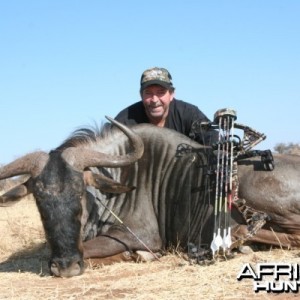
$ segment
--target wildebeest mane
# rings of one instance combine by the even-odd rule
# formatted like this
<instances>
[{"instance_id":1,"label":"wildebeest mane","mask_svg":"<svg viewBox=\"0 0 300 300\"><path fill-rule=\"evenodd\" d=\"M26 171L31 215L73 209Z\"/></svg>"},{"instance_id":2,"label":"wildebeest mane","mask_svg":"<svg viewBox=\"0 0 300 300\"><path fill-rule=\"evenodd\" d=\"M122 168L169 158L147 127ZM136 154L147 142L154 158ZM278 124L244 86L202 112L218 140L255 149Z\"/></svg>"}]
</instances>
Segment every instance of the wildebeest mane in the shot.
<instances>
[{"instance_id":1,"label":"wildebeest mane","mask_svg":"<svg viewBox=\"0 0 300 300\"><path fill-rule=\"evenodd\" d=\"M59 146L54 150L61 151L62 151L67 148L72 147L77 147L81 145L85 145L89 143L95 143L99 139L105 138L107 136L112 132L112 128L116 128L109 123L105 123L100 126L100 127L96 124L92 126L83 128L80 128L76 130Z\"/></svg>"}]
</instances>

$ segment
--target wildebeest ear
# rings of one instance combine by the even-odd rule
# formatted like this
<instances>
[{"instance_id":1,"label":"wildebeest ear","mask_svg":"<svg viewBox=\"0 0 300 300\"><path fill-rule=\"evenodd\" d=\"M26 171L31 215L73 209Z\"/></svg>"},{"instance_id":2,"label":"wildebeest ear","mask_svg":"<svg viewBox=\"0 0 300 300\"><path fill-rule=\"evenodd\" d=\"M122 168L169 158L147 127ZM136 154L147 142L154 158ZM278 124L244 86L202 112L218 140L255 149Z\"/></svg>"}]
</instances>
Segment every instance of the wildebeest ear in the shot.
<instances>
[{"instance_id":1,"label":"wildebeest ear","mask_svg":"<svg viewBox=\"0 0 300 300\"><path fill-rule=\"evenodd\" d=\"M22 199L22 198L30 193L28 189L25 184L21 184L17 186L8 191L4 194L0 196L0 207L5 207L13 205Z\"/></svg>"},{"instance_id":2,"label":"wildebeest ear","mask_svg":"<svg viewBox=\"0 0 300 300\"><path fill-rule=\"evenodd\" d=\"M86 185L94 186L96 188L103 192L110 193L125 193L131 191L135 189L135 187L130 187L122 184L116 181L101 174L97 174L93 173L90 171L85 171L84 174L84 180Z\"/></svg>"}]
</instances>

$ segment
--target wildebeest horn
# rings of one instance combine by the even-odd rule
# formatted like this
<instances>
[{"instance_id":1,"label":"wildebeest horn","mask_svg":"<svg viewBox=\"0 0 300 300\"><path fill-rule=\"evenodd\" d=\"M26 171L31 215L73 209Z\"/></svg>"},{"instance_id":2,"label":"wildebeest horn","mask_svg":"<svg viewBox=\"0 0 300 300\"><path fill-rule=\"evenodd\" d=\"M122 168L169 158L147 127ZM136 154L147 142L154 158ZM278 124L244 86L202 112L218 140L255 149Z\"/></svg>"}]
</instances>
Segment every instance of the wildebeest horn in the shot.
<instances>
[{"instance_id":1,"label":"wildebeest horn","mask_svg":"<svg viewBox=\"0 0 300 300\"><path fill-rule=\"evenodd\" d=\"M45 152L41 151L37 151L26 155L0 168L0 180L19 175L28 174L32 175L31 176L31 177L35 177L40 174L40 173L44 167L48 160L49 155Z\"/></svg>"},{"instance_id":2,"label":"wildebeest horn","mask_svg":"<svg viewBox=\"0 0 300 300\"><path fill-rule=\"evenodd\" d=\"M124 133L129 139L133 147L133 151L125 155L120 156L107 154L92 150L85 149L72 147L66 149L62 154L65 160L76 169L82 171L88 167L119 167L128 165L135 162L143 155L144 149L144 145L142 140L139 136L126 126L111 118L106 115L106 118L124 132Z\"/></svg>"}]
</instances>

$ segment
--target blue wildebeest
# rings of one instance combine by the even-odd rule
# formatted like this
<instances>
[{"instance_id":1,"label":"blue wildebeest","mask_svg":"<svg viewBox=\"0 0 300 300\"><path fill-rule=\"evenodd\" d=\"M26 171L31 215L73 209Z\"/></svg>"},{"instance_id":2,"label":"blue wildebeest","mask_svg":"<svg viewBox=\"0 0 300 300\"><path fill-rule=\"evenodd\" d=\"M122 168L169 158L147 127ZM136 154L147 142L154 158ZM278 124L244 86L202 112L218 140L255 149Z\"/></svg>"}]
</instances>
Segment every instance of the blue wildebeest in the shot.
<instances>
[{"instance_id":1,"label":"blue wildebeest","mask_svg":"<svg viewBox=\"0 0 300 300\"><path fill-rule=\"evenodd\" d=\"M213 233L213 220L214 192L210 158L212 151L210 147L205 147L174 131L145 124L135 126L130 129L113 120L114 127L105 126L101 133L87 129L79 131L50 153L36 152L24 156L0 169L0 179L26 174L30 175L28 180L0 197L1 206L5 206L18 200L29 193L34 195L51 252L49 263L50 272L57 276L68 277L81 274L84 269L84 259L112 258L121 253L124 258L136 257L136 253L146 254L148 250L153 254L170 245L180 245L184 247L189 243L200 245L210 245ZM234 241L247 236L249 240L278 245L300 247L300 197L299 193L300 157L277 156L275 160L275 170L271 172L262 170L260 161L254 158L242 160L238 171L240 180L239 195L252 209L267 213L270 219L265 228L260 230L253 236L249 235L247 224L241 216L238 209L232 215L235 221L232 233Z\"/></svg>"}]
</instances>

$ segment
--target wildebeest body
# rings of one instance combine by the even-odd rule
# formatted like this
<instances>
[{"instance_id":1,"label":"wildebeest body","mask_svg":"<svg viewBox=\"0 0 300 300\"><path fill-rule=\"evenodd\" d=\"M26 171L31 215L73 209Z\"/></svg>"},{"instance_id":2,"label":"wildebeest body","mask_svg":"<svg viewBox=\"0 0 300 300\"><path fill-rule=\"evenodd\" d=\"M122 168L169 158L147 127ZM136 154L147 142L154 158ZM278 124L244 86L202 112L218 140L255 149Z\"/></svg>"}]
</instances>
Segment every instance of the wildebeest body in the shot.
<instances>
[{"instance_id":1,"label":"wildebeest body","mask_svg":"<svg viewBox=\"0 0 300 300\"><path fill-rule=\"evenodd\" d=\"M95 240L85 243L87 256L99 257L119 253L120 251L144 249L143 245L129 232L124 229L115 218L101 203L111 208L128 227L132 229L137 236L141 238L150 249L157 251L168 245L186 245L188 240L192 242L199 242L199 235L202 242L208 244L211 236L205 234L209 231L203 230L208 223L206 219L210 216L213 208L213 197L209 193L209 169L207 157L211 150L205 148L180 134L180 142L178 142L178 133L170 130L163 131L144 125L133 129L142 137L145 147L143 157L133 165L115 169L105 169L106 174L128 186L138 187L129 193L117 195L108 193L104 194L94 188L89 187L87 195L90 210L87 214L90 218L84 227L84 234L85 239L95 238L98 234L105 234L104 238L98 236L99 244ZM106 145L110 145L118 140L119 145L115 149L113 154L118 155L127 152L129 147L127 140L122 133L117 132L105 138L105 146L100 141L98 147L104 151ZM188 148L187 154L180 155L177 147L181 144ZM100 200L95 202L94 197Z\"/></svg>"},{"instance_id":2,"label":"wildebeest body","mask_svg":"<svg viewBox=\"0 0 300 300\"><path fill-rule=\"evenodd\" d=\"M144 245L154 252L171 245L186 247L188 242L201 246L209 246L212 239L214 227L214 179L213 168L214 158L211 148L205 147L174 131L145 124L132 127L133 132L137 135L136 141L130 140L116 127L98 135L90 131L85 134L72 137L54 151L47 154L42 152L24 157L0 170L0 179L31 172L31 177L23 187L33 194L37 202L51 251L50 271L57 276L73 276L83 272L83 258L94 258L111 256L125 251L148 250ZM279 232L279 242L283 242L285 246L300 246L298 229L299 209L298 201L299 195L300 158L294 158L293 163L287 163L288 157L275 157L275 170L271 172L262 170L262 164L256 159L243 160L239 165L240 197L246 200L247 205L256 210L264 212L270 215L272 223ZM260 230L251 240L273 244L278 244L278 238L269 230ZM233 238L238 239L247 234L247 228L238 214L239 222L233 229ZM8 196L3 195L0 200L5 203L10 200ZM28 170L22 165L33 165ZM124 223L124 227L111 211ZM92 176L90 170L99 175ZM289 207L287 218L285 207ZM135 148L145 148L140 151Z\"/></svg>"},{"instance_id":3,"label":"wildebeest body","mask_svg":"<svg viewBox=\"0 0 300 300\"><path fill-rule=\"evenodd\" d=\"M286 247L299 247L300 245L300 161L300 157L295 155L274 155L275 169L272 171L265 171L259 158L246 159L241 161L238 168L239 180L239 197L246 200L247 205L254 208L259 211L266 212L270 219L264 228L259 231L257 235L253 236L252 240L255 241L268 244L275 244Z\"/></svg>"}]
</instances>

